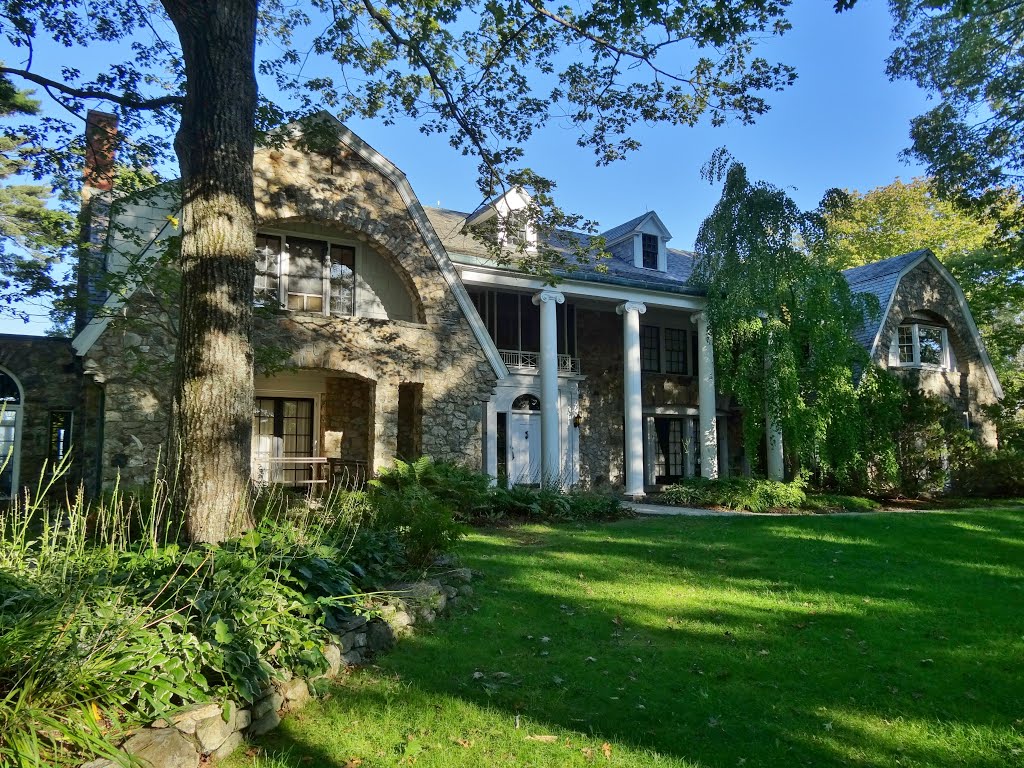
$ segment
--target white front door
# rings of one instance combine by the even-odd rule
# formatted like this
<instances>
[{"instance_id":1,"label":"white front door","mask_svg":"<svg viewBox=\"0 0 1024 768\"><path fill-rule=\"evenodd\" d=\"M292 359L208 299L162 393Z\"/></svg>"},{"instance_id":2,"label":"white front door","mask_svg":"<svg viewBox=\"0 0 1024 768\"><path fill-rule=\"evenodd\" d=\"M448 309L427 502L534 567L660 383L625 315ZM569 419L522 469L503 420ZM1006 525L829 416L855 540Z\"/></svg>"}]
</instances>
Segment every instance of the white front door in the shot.
<instances>
[{"instance_id":1,"label":"white front door","mask_svg":"<svg viewBox=\"0 0 1024 768\"><path fill-rule=\"evenodd\" d=\"M511 412L508 418L509 445L508 468L509 484L539 484L541 479L541 429L540 414L536 412L524 413Z\"/></svg>"}]
</instances>

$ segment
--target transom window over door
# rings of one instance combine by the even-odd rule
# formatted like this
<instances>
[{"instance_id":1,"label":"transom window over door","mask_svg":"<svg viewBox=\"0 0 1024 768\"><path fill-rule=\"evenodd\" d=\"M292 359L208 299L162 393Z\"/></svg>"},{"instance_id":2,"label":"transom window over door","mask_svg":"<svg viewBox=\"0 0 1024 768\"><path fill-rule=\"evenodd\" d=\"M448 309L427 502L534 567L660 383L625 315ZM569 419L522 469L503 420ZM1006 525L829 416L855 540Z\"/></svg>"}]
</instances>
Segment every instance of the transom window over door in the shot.
<instances>
[{"instance_id":1,"label":"transom window over door","mask_svg":"<svg viewBox=\"0 0 1024 768\"><path fill-rule=\"evenodd\" d=\"M252 447L253 479L259 483L280 483L292 485L312 482L312 466L296 460L312 458L313 454L313 415L314 401L310 399L267 397L256 397L254 407Z\"/></svg>"},{"instance_id":2,"label":"transom window over door","mask_svg":"<svg viewBox=\"0 0 1024 768\"><path fill-rule=\"evenodd\" d=\"M338 316L351 316L355 314L356 300L355 247L318 238L260 233L256 239L256 265L255 300L259 305L278 306L288 310Z\"/></svg>"}]
</instances>

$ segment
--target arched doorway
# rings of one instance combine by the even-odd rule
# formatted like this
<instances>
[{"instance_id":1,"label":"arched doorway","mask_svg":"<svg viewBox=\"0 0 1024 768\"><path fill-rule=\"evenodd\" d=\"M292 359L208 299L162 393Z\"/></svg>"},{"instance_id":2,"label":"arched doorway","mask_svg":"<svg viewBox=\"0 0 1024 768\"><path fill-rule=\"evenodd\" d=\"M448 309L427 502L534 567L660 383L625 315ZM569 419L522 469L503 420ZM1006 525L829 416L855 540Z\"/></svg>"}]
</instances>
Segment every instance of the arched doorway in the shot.
<instances>
[{"instance_id":1,"label":"arched doorway","mask_svg":"<svg viewBox=\"0 0 1024 768\"><path fill-rule=\"evenodd\" d=\"M0 499L13 497L18 487L18 475L19 467L23 393L19 383L12 373L0 367Z\"/></svg>"},{"instance_id":2,"label":"arched doorway","mask_svg":"<svg viewBox=\"0 0 1024 768\"><path fill-rule=\"evenodd\" d=\"M540 401L538 397L532 394L527 393L518 396L512 403L508 417L508 479L510 484L538 485L541 479L541 444Z\"/></svg>"}]
</instances>

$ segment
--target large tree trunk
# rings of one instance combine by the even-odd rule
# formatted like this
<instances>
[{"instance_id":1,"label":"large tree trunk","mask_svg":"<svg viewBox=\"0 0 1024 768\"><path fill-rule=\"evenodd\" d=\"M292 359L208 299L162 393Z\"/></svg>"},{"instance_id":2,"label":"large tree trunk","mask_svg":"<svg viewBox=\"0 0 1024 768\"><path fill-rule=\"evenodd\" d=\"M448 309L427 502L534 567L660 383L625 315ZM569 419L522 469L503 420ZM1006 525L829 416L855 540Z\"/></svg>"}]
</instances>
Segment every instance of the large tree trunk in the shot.
<instances>
[{"instance_id":1,"label":"large tree trunk","mask_svg":"<svg viewBox=\"0 0 1024 768\"><path fill-rule=\"evenodd\" d=\"M179 34L185 63L186 96L175 146L182 174L181 315L171 433L172 469L177 468L177 501L185 516L188 534L192 541L218 542L251 524L248 507L250 445L253 402L253 358L251 344L255 222L252 166L257 89L254 66L257 0L164 0L163 4Z\"/></svg>"}]
</instances>

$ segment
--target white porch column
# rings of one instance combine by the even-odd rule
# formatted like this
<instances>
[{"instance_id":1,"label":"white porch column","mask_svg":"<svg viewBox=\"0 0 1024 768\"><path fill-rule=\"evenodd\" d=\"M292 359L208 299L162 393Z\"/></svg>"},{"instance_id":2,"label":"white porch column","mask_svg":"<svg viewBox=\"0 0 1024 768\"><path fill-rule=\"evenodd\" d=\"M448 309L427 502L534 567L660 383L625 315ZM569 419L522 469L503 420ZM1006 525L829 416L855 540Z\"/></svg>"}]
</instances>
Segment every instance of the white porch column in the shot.
<instances>
[{"instance_id":1,"label":"white porch column","mask_svg":"<svg viewBox=\"0 0 1024 768\"><path fill-rule=\"evenodd\" d=\"M640 315L646 312L646 304L630 301L620 305L615 309L623 318L624 344L624 391L625 441L625 494L634 498L644 496L643 438L642 417L640 334Z\"/></svg>"},{"instance_id":2,"label":"white porch column","mask_svg":"<svg viewBox=\"0 0 1024 768\"><path fill-rule=\"evenodd\" d=\"M698 395L699 423L701 438L701 473L704 478L715 479L719 476L715 378L713 345L708 326L706 312L698 312L696 316L699 351L699 372Z\"/></svg>"},{"instance_id":3,"label":"white porch column","mask_svg":"<svg viewBox=\"0 0 1024 768\"><path fill-rule=\"evenodd\" d=\"M540 307L540 347L539 370L541 387L541 446L542 486L557 485L560 480L560 439L558 377L557 330L556 305L564 302L564 294L554 290L544 290L533 296L533 303Z\"/></svg>"}]
</instances>

